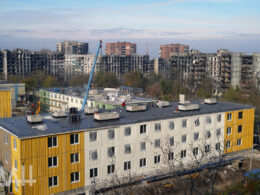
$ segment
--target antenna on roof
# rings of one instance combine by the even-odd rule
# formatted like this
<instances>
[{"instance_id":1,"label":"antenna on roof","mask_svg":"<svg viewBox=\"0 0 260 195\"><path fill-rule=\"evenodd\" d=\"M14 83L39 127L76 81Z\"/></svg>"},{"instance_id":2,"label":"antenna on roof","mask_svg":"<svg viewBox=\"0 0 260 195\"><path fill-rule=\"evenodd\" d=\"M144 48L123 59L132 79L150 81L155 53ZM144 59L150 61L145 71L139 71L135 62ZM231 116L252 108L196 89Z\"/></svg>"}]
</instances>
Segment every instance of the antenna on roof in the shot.
<instances>
[{"instance_id":1,"label":"antenna on roof","mask_svg":"<svg viewBox=\"0 0 260 195\"><path fill-rule=\"evenodd\" d=\"M149 48L148 47L148 43L146 43L146 55L148 55Z\"/></svg>"}]
</instances>

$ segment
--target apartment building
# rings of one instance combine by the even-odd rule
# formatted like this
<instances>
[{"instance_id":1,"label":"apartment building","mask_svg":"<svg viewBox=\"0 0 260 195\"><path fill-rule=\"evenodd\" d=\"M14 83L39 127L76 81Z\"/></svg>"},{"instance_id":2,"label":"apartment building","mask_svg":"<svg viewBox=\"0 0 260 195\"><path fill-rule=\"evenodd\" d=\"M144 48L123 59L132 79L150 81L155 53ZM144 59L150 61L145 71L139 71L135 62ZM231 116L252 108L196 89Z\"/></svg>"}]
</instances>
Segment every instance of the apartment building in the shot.
<instances>
[{"instance_id":1,"label":"apartment building","mask_svg":"<svg viewBox=\"0 0 260 195\"><path fill-rule=\"evenodd\" d=\"M56 119L44 114L42 124L32 124L27 122L25 117L16 117L12 119L0 119L0 139L4 141L3 146L0 150L0 159L5 170L10 173L10 168L14 167L12 174L12 189L14 194L56 194L61 193L80 194L89 193L94 185L96 190L116 184L115 176L122 180L129 175L140 179L155 176L170 171L168 165L170 161L177 169L180 162L185 166L192 167L194 156L209 156L202 162L206 164L212 161L219 153L229 155L235 152L251 149L253 142L254 108L250 106L232 103L218 102L210 103L200 101L179 104L173 101L168 107L149 107L143 112L132 112L120 109L114 112L119 112L119 118L115 120L102 121L102 112L87 116L79 120L73 121L66 119ZM19 182L21 178L28 180L31 173L31 180L36 182L23 185ZM22 167L26 175L22 176ZM29 174L30 164L32 172Z\"/></svg>"},{"instance_id":2,"label":"apartment building","mask_svg":"<svg viewBox=\"0 0 260 195\"><path fill-rule=\"evenodd\" d=\"M136 45L135 43L125 42L117 42L115 43L106 43L106 45L105 52L106 50L106 55L135 55L136 53Z\"/></svg>"},{"instance_id":3,"label":"apartment building","mask_svg":"<svg viewBox=\"0 0 260 195\"><path fill-rule=\"evenodd\" d=\"M153 65L153 70L156 75L159 75L166 79L170 79L171 78L171 74L169 73L171 73L170 60L166 58L155 58L151 60L151 64ZM152 66L151 67L152 69Z\"/></svg>"},{"instance_id":4,"label":"apartment building","mask_svg":"<svg viewBox=\"0 0 260 195\"><path fill-rule=\"evenodd\" d=\"M188 53L189 51L189 47L188 45L184 45L177 43L178 44L174 44L162 45L160 47L160 57L163 58L170 58L172 53L181 53L179 54Z\"/></svg>"},{"instance_id":5,"label":"apartment building","mask_svg":"<svg viewBox=\"0 0 260 195\"><path fill-rule=\"evenodd\" d=\"M149 74L150 71L154 69L150 62L149 55L104 55L106 56L102 56L102 70L105 71L115 73L115 75L119 78L120 78L125 74L132 71L139 71L145 75Z\"/></svg>"},{"instance_id":6,"label":"apartment building","mask_svg":"<svg viewBox=\"0 0 260 195\"><path fill-rule=\"evenodd\" d=\"M170 70L171 78L171 79L178 80L187 84L188 87L195 90L206 76L207 55L203 53L201 53L197 50L191 50L191 52L187 53L172 53L171 56L170 60L170 64L171 72Z\"/></svg>"},{"instance_id":7,"label":"apartment building","mask_svg":"<svg viewBox=\"0 0 260 195\"><path fill-rule=\"evenodd\" d=\"M88 43L75 41L64 41L62 42L58 42L57 45L57 52L62 52L66 54L88 54Z\"/></svg>"},{"instance_id":8,"label":"apartment building","mask_svg":"<svg viewBox=\"0 0 260 195\"><path fill-rule=\"evenodd\" d=\"M80 110L82 106L83 101L86 90L85 88L75 87L69 88L58 88L40 89L38 95L39 100L40 98L41 104L41 109L48 112L61 111L67 111L70 107L75 107ZM136 97L131 94L133 93L123 92L119 89L109 88L105 88L103 89L91 89L89 93L87 104L88 107L96 107L100 109L114 109L121 108L123 101L126 105L131 104L144 103L153 105L157 100L146 98Z\"/></svg>"}]
</instances>

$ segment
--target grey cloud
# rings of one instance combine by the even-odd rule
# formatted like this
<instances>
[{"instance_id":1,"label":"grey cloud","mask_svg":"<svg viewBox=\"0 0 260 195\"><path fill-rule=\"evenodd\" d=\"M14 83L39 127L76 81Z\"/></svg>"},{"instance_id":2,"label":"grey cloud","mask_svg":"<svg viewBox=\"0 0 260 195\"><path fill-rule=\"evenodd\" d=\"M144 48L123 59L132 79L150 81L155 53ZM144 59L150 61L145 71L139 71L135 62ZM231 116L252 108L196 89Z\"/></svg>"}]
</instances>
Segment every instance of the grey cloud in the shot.
<instances>
[{"instance_id":1,"label":"grey cloud","mask_svg":"<svg viewBox=\"0 0 260 195\"><path fill-rule=\"evenodd\" d=\"M90 31L90 34L93 35L100 35L98 36L105 34L109 34L113 35L114 34L129 35L135 33L143 33L147 31L148 30L140 29L136 29L120 28L112 28L110 29L94 29Z\"/></svg>"}]
</instances>

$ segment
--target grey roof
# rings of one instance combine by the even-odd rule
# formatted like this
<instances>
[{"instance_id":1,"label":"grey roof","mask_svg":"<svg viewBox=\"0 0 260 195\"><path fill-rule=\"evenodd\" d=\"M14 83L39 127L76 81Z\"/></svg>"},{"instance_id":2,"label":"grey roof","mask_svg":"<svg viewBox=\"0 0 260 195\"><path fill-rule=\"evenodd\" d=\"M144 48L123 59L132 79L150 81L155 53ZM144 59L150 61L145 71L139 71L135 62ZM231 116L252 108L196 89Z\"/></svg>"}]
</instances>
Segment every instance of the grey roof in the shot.
<instances>
[{"instance_id":1,"label":"grey roof","mask_svg":"<svg viewBox=\"0 0 260 195\"><path fill-rule=\"evenodd\" d=\"M10 91L10 88L6 87L1 87L0 85L0 91Z\"/></svg>"},{"instance_id":2,"label":"grey roof","mask_svg":"<svg viewBox=\"0 0 260 195\"><path fill-rule=\"evenodd\" d=\"M43 123L39 124L31 124L26 121L26 117L17 117L0 119L0 126L7 130L11 133L20 138L23 139L31 137L37 137L58 134L96 129L113 127L115 126L131 124L139 123L149 121L154 121L162 119L168 119L181 117L198 115L231 111L238 110L248 109L255 108L251 106L232 103L223 102L219 102L213 105L201 104L199 100L191 102L200 104L200 109L193 111L179 111L178 113L174 112L179 103L172 101L171 106L162 108L156 107L150 107L147 111L139 112L128 112L124 110L117 110L120 114L120 119L116 120L106 121L96 121L93 119L93 115L89 115L82 117L82 120L78 123L71 124L67 119L55 119L50 115L43 115ZM44 128L47 130L40 130Z\"/></svg>"}]
</instances>

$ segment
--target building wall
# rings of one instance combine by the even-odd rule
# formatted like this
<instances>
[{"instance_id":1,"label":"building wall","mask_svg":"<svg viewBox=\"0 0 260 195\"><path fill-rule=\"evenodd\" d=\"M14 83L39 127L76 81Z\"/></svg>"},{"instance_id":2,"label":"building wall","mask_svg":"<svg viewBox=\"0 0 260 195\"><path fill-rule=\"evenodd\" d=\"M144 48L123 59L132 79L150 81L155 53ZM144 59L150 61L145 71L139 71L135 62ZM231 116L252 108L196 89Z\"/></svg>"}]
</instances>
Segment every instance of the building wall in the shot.
<instances>
[{"instance_id":1,"label":"building wall","mask_svg":"<svg viewBox=\"0 0 260 195\"><path fill-rule=\"evenodd\" d=\"M252 148L253 144L253 140L254 120L254 114L255 110L254 109L251 109L247 110L242 110L230 112L226 112L225 115L225 135L224 133L225 140L225 153L237 152L238 151ZM243 112L243 118L241 119L238 118L238 114L239 112ZM242 139L241 146L237 146L237 141L238 139ZM242 132L238 133L238 126L242 124ZM227 128L231 126L231 134L227 134ZM228 114L231 113L232 115L232 119L228 121ZM230 141L230 148L227 147L227 142Z\"/></svg>"},{"instance_id":2,"label":"building wall","mask_svg":"<svg viewBox=\"0 0 260 195\"><path fill-rule=\"evenodd\" d=\"M119 42L115 43L106 43L106 55L132 55L136 54L136 45L135 43L125 42Z\"/></svg>"},{"instance_id":3,"label":"building wall","mask_svg":"<svg viewBox=\"0 0 260 195\"><path fill-rule=\"evenodd\" d=\"M10 89L8 89L4 90L6 89L1 90L0 88L0 118L11 117L12 115L12 111L11 98L11 94Z\"/></svg>"},{"instance_id":4,"label":"building wall","mask_svg":"<svg viewBox=\"0 0 260 195\"><path fill-rule=\"evenodd\" d=\"M188 45L176 44L170 44L168 45L161 45L160 48L160 57L163 58L170 58L172 52L173 53L185 53L189 52L189 47Z\"/></svg>"},{"instance_id":5,"label":"building wall","mask_svg":"<svg viewBox=\"0 0 260 195\"><path fill-rule=\"evenodd\" d=\"M1 145L0 154L0 161L5 169L5 171L9 172L10 174L12 167L12 163L11 146L11 134L4 130L0 128L0 141ZM6 156L7 154L8 161L6 161ZM5 139L6 139L7 137L7 143Z\"/></svg>"},{"instance_id":6,"label":"building wall","mask_svg":"<svg viewBox=\"0 0 260 195\"><path fill-rule=\"evenodd\" d=\"M28 183L23 187L21 186L15 189L15 182L13 177L13 184L14 194L44 194L44 195L57 193L71 190L84 187L85 183L85 179L84 175L85 171L84 144L84 133L79 133L79 144L73 145L70 144L70 134L57 135L58 147L48 148L48 137L34 138L24 140L20 140L12 136L12 145L15 138L17 141L17 150L12 149L12 158L14 163L14 159L18 159L18 172L17 170L18 179L22 178L21 166L24 165L25 169L25 176L24 178L28 180L30 177L30 164L32 167L32 179L35 179L37 181L32 186ZM48 168L48 157L53 157L57 155L58 163L57 167ZM48 178L52 176L58 176L58 185L55 187L48 187ZM80 181L76 183L71 183L71 173L80 171ZM79 163L71 164L70 157L71 153L79 153Z\"/></svg>"}]
</instances>

